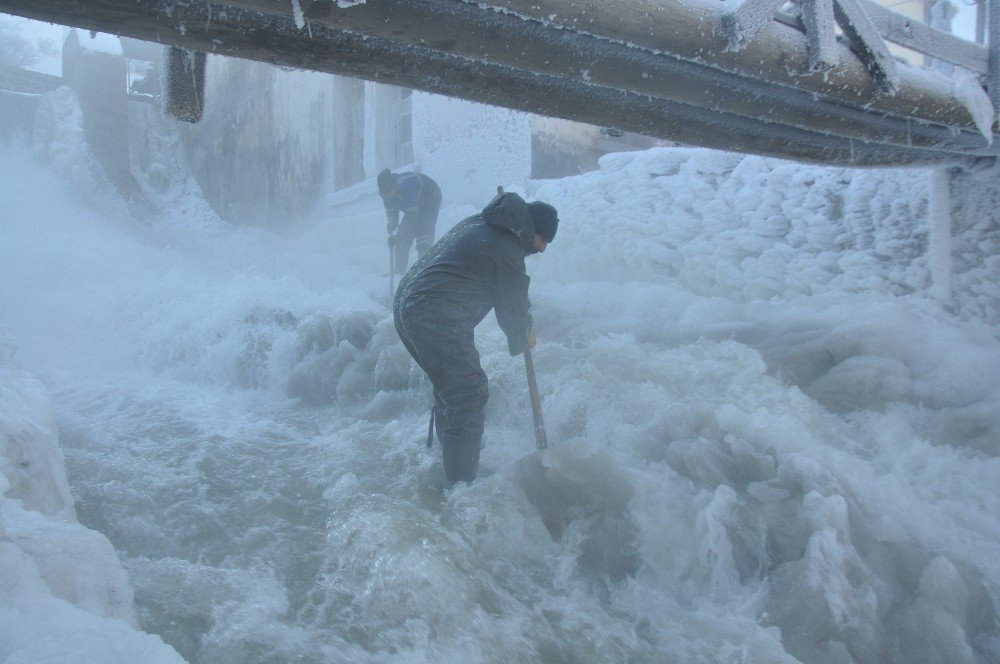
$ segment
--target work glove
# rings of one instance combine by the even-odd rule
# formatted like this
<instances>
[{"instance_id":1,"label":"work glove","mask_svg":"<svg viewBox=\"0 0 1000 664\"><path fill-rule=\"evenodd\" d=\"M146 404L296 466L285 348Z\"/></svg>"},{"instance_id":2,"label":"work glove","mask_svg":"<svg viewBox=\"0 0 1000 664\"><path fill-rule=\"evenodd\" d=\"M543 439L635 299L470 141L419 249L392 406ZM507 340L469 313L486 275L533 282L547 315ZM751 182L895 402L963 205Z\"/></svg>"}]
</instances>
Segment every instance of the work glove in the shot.
<instances>
[{"instance_id":1,"label":"work glove","mask_svg":"<svg viewBox=\"0 0 1000 664\"><path fill-rule=\"evenodd\" d=\"M533 349L537 343L536 334L533 329L529 334L527 345L528 349Z\"/></svg>"},{"instance_id":2,"label":"work glove","mask_svg":"<svg viewBox=\"0 0 1000 664\"><path fill-rule=\"evenodd\" d=\"M389 233L391 234L388 237L388 246L389 248L393 248L397 241L397 236L393 234Z\"/></svg>"},{"instance_id":3,"label":"work glove","mask_svg":"<svg viewBox=\"0 0 1000 664\"><path fill-rule=\"evenodd\" d=\"M388 222L386 227L387 229L387 233L391 236L394 234L398 226L398 223L394 223L393 221Z\"/></svg>"}]
</instances>

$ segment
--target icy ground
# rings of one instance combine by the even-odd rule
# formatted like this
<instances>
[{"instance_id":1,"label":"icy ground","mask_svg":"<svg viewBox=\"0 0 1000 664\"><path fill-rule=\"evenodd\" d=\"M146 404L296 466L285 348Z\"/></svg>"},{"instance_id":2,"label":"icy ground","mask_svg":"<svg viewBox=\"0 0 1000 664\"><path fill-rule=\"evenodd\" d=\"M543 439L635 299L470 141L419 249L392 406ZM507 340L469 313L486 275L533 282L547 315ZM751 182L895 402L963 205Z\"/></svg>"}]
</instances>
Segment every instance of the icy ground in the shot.
<instances>
[{"instance_id":1,"label":"icy ground","mask_svg":"<svg viewBox=\"0 0 1000 664\"><path fill-rule=\"evenodd\" d=\"M668 149L608 156L597 173L528 185L525 195L555 204L564 222L546 254L528 259L539 344L534 353L551 449L535 452L523 368L489 317L477 334L491 393L481 479L469 486L445 487L437 449L424 449L430 392L395 337L386 301L384 225L379 215L319 219L312 231L292 238L222 225L182 186L164 213L137 220L111 198L82 195L87 172L65 119L39 149L0 148L0 324L0 441L0 656L8 661L201 662L1000 662L1000 349L988 263L954 274L956 315L930 299L926 172L825 169L698 150ZM473 210L444 209L439 233ZM48 558L54 540L66 556Z\"/></svg>"}]
</instances>

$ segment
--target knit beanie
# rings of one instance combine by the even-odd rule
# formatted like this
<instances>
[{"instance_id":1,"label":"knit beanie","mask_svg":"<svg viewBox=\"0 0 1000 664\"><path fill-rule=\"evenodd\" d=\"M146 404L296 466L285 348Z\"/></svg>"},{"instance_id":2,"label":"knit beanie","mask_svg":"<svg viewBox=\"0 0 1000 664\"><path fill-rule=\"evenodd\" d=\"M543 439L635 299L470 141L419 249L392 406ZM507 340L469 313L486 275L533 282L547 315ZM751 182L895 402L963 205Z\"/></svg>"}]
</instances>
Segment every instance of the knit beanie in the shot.
<instances>
[{"instance_id":1,"label":"knit beanie","mask_svg":"<svg viewBox=\"0 0 1000 664\"><path fill-rule=\"evenodd\" d=\"M556 233L559 221L556 209L551 205L540 201L536 201L528 204L534 226L535 232L545 238L548 242L552 242Z\"/></svg>"},{"instance_id":2,"label":"knit beanie","mask_svg":"<svg viewBox=\"0 0 1000 664\"><path fill-rule=\"evenodd\" d=\"M387 168L378 174L377 179L377 183L380 195L383 195L392 190L396 183L396 176Z\"/></svg>"}]
</instances>

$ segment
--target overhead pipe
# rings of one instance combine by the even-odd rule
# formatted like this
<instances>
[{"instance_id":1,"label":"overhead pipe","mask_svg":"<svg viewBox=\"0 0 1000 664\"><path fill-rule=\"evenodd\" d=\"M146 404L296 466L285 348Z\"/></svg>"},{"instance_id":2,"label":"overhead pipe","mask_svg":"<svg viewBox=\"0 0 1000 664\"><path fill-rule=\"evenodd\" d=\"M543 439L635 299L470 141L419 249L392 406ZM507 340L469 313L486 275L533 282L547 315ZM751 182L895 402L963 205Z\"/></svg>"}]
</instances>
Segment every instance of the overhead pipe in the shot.
<instances>
[{"instance_id":1,"label":"overhead pipe","mask_svg":"<svg viewBox=\"0 0 1000 664\"><path fill-rule=\"evenodd\" d=\"M327 0L301 0L304 17L293 16L288 0L242 0L238 2L187 2L165 6L154 0L0 0L0 9L25 16L120 34L196 50L363 78L531 112L628 130L690 144L813 162L861 166L953 163L969 157L996 155L997 146L986 146L981 136L964 128L969 113L935 86L916 87L902 76L900 94L918 110L935 109L950 122L936 122L825 98L809 90L765 81L607 37L578 32L459 0L372 0L352 8L338 8ZM724 40L703 25L705 56L731 58L754 53L759 37L740 54L715 54L710 44ZM799 32L801 65L808 66L804 37ZM658 22L646 20L648 31L663 30ZM608 3L585 3L603 13ZM564 0L568 7L582 4Z\"/></svg>"}]
</instances>

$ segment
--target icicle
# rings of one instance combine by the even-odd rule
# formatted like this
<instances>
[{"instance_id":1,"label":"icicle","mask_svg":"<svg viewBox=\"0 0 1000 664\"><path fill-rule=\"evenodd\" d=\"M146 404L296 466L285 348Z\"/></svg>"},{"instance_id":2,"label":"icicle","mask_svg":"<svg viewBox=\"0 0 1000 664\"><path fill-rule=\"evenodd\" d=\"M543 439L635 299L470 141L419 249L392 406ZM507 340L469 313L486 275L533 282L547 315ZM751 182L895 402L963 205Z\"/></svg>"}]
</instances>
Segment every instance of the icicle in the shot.
<instances>
[{"instance_id":1,"label":"icicle","mask_svg":"<svg viewBox=\"0 0 1000 664\"><path fill-rule=\"evenodd\" d=\"M305 26L304 15L302 10L300 4L299 0L291 0L293 15L295 23L297 28L301 30Z\"/></svg>"}]
</instances>

